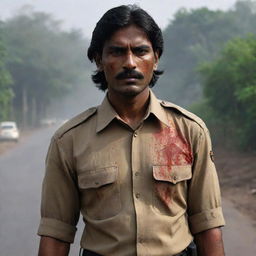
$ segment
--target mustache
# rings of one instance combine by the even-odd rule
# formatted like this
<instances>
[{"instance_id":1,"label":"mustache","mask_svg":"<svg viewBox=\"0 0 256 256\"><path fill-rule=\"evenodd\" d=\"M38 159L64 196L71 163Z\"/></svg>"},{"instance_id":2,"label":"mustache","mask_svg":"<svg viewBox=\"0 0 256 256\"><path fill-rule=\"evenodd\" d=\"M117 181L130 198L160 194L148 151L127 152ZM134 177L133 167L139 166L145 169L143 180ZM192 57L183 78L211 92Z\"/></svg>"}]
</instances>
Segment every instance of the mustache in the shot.
<instances>
[{"instance_id":1,"label":"mustache","mask_svg":"<svg viewBox=\"0 0 256 256\"><path fill-rule=\"evenodd\" d=\"M143 74L139 72L134 70L135 69L129 69L125 70L117 74L115 78L118 80L120 80L128 78L143 79L144 79L144 78Z\"/></svg>"}]
</instances>

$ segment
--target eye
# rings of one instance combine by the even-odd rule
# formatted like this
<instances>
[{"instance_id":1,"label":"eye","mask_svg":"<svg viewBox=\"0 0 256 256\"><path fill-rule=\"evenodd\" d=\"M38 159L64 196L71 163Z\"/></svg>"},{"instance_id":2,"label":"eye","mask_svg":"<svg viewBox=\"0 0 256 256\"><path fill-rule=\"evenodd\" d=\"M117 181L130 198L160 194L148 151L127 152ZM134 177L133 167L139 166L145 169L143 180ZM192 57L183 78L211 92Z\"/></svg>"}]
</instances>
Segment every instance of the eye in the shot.
<instances>
[{"instance_id":1,"label":"eye","mask_svg":"<svg viewBox=\"0 0 256 256\"><path fill-rule=\"evenodd\" d=\"M149 51L149 49L144 47L136 47L134 50L134 54L138 55L136 56L141 56L146 55Z\"/></svg>"},{"instance_id":2,"label":"eye","mask_svg":"<svg viewBox=\"0 0 256 256\"><path fill-rule=\"evenodd\" d=\"M109 52L111 55L117 57L115 56L120 56L124 53L124 49L120 47L111 47L109 51Z\"/></svg>"}]
</instances>

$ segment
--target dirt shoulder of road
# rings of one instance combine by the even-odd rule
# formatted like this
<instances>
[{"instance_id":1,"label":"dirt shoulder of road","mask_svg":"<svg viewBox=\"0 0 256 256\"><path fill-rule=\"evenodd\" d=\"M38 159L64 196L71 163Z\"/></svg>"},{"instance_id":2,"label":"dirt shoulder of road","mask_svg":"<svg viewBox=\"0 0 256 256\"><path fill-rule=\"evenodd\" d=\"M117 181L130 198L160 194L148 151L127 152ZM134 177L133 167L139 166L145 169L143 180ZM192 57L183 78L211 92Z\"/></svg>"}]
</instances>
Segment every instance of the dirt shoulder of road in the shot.
<instances>
[{"instance_id":1,"label":"dirt shoulder of road","mask_svg":"<svg viewBox=\"0 0 256 256\"><path fill-rule=\"evenodd\" d=\"M215 162L218 172L220 183L222 195L225 198L231 201L239 211L247 215L252 219L256 226L256 160L256 153L249 153L233 152L218 148L215 151ZM13 142L0 142L0 154L3 154L17 145L17 143ZM21 143L30 135L35 131L33 130L29 130L22 132L21 139L19 143Z\"/></svg>"},{"instance_id":2,"label":"dirt shoulder of road","mask_svg":"<svg viewBox=\"0 0 256 256\"><path fill-rule=\"evenodd\" d=\"M231 201L239 211L247 215L252 219L255 226L256 226L256 165L256 153L238 152L231 152L227 150L217 148L215 154L215 162L218 172L220 183L222 195L225 198Z\"/></svg>"}]
</instances>

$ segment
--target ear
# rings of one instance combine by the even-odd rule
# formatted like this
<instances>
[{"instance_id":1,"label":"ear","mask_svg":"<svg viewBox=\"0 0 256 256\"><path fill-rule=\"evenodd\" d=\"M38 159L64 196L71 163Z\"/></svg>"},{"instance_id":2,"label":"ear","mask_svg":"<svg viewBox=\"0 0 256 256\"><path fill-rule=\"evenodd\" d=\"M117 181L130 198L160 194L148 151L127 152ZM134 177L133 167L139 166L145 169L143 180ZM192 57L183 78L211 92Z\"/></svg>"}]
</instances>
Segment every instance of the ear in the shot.
<instances>
[{"instance_id":1,"label":"ear","mask_svg":"<svg viewBox=\"0 0 256 256\"><path fill-rule=\"evenodd\" d=\"M97 56L95 58L95 62L97 67L99 71L103 71L103 68L101 56L100 57L97 53Z\"/></svg>"},{"instance_id":2,"label":"ear","mask_svg":"<svg viewBox=\"0 0 256 256\"><path fill-rule=\"evenodd\" d=\"M155 61L154 66L154 70L157 70L158 65L159 61L159 56L158 52L154 52L154 57Z\"/></svg>"}]
</instances>

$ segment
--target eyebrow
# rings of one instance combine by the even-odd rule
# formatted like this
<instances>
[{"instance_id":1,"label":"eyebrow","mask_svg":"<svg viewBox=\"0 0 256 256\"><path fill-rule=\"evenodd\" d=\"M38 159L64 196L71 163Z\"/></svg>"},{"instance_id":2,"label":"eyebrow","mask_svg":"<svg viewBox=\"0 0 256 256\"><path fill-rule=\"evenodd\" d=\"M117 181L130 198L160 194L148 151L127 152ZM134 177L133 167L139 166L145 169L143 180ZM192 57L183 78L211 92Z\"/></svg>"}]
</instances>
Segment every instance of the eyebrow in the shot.
<instances>
[{"instance_id":1,"label":"eyebrow","mask_svg":"<svg viewBox=\"0 0 256 256\"><path fill-rule=\"evenodd\" d=\"M107 48L110 50L123 50L127 47L118 46L112 45Z\"/></svg>"},{"instance_id":2,"label":"eyebrow","mask_svg":"<svg viewBox=\"0 0 256 256\"><path fill-rule=\"evenodd\" d=\"M107 48L110 50L124 50L128 47L123 46L111 45ZM132 47L132 49L146 49L144 50L150 49L150 46L146 45L140 45Z\"/></svg>"},{"instance_id":3,"label":"eyebrow","mask_svg":"<svg viewBox=\"0 0 256 256\"><path fill-rule=\"evenodd\" d=\"M138 48L143 49L150 49L150 46L146 45L140 45L132 48L134 48L134 49Z\"/></svg>"}]
</instances>

